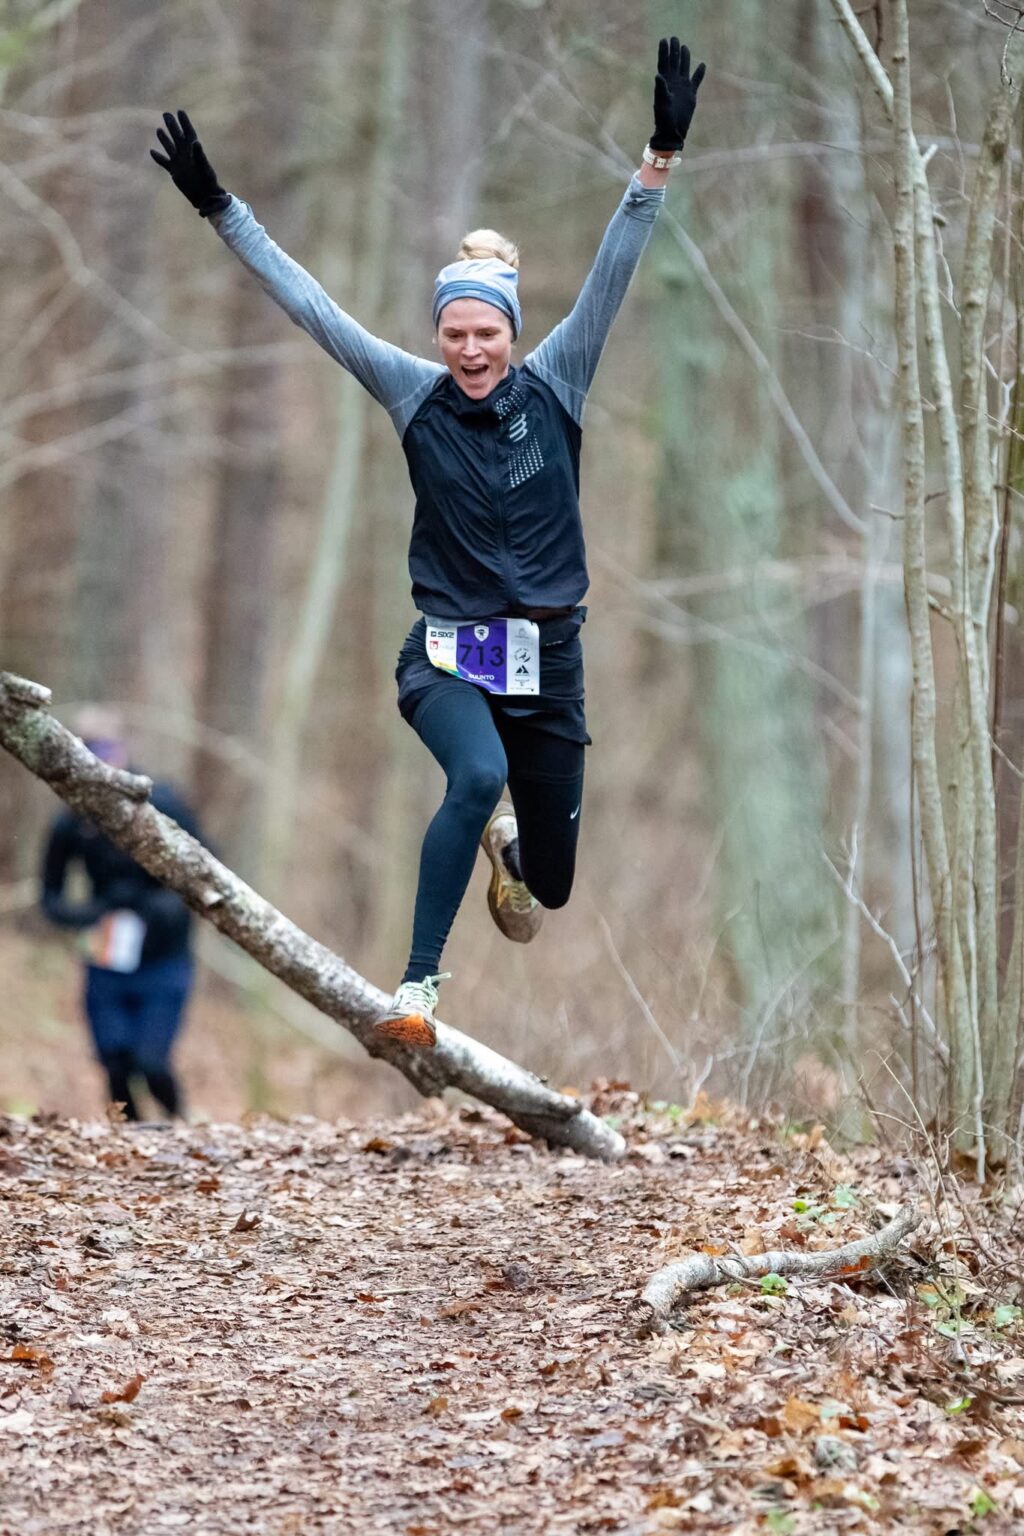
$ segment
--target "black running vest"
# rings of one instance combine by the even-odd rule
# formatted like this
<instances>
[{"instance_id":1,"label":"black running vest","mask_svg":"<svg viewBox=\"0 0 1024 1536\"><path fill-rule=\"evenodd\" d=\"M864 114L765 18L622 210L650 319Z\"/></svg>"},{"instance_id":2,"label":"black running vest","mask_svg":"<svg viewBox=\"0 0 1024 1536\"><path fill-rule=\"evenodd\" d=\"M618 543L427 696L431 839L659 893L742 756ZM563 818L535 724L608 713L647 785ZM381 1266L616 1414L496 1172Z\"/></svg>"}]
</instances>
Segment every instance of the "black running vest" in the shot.
<instances>
[{"instance_id":1,"label":"black running vest","mask_svg":"<svg viewBox=\"0 0 1024 1536\"><path fill-rule=\"evenodd\" d=\"M463 392L449 373L443 376L414 415L402 439L416 500L409 559L413 601L421 613L440 618L485 618L537 608L571 608L582 600L589 583L578 494L581 430L546 384L524 367L514 369L484 400L474 401Z\"/></svg>"}]
</instances>

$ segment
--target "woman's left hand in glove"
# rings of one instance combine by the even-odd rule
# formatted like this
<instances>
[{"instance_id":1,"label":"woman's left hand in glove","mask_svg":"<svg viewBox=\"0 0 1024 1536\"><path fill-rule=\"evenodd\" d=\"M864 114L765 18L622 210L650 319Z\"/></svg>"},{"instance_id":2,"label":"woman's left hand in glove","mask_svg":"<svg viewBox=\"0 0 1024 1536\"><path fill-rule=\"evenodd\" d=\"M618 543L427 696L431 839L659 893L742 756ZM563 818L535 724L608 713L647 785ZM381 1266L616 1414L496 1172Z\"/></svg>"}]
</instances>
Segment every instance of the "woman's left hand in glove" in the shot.
<instances>
[{"instance_id":1,"label":"woman's left hand in glove","mask_svg":"<svg viewBox=\"0 0 1024 1536\"><path fill-rule=\"evenodd\" d=\"M669 152L681 149L695 111L697 92L705 74L705 65L701 62L690 76L690 49L681 44L677 36L659 41L658 71L655 81L654 106L655 130L649 142L653 151Z\"/></svg>"}]
</instances>

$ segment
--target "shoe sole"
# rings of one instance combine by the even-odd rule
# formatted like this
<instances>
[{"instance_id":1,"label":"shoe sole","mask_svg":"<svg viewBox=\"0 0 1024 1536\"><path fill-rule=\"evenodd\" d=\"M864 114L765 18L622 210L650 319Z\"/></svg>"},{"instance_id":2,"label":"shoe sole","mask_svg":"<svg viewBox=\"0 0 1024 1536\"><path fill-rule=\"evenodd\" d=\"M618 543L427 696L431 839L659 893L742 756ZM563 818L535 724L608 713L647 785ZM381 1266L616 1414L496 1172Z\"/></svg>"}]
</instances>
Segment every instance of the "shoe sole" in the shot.
<instances>
[{"instance_id":1,"label":"shoe sole","mask_svg":"<svg viewBox=\"0 0 1024 1536\"><path fill-rule=\"evenodd\" d=\"M504 909L500 899L503 885L511 882L500 852L492 847L490 835L492 825L500 816L514 814L514 809L510 802L501 801L488 822L481 837L481 845L493 867L487 895L488 905L492 918L502 935L513 942L528 943L536 936L543 915L537 907L534 912L539 913L532 931L525 933L511 933L504 925Z\"/></svg>"},{"instance_id":2,"label":"shoe sole","mask_svg":"<svg viewBox=\"0 0 1024 1536\"><path fill-rule=\"evenodd\" d=\"M377 1037L412 1048L424 1050L433 1049L436 1045L436 1030L432 1023L419 1014L385 1017L374 1024L374 1033Z\"/></svg>"}]
</instances>

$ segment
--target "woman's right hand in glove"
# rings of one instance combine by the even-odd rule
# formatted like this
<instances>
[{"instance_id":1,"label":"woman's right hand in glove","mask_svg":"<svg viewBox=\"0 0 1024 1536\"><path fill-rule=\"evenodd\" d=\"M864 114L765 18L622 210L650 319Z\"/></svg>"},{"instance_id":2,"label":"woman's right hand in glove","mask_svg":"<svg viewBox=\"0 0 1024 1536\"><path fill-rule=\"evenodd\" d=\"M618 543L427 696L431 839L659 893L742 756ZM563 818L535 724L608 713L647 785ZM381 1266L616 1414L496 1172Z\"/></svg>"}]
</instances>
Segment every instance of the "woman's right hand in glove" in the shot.
<instances>
[{"instance_id":1,"label":"woman's right hand in glove","mask_svg":"<svg viewBox=\"0 0 1024 1536\"><path fill-rule=\"evenodd\" d=\"M224 210L230 205L230 196L220 184L186 111L180 109L176 117L170 112L162 113L166 131L158 128L157 136L165 152L164 156L151 148L150 155L158 165L169 173L175 185L204 218Z\"/></svg>"}]
</instances>

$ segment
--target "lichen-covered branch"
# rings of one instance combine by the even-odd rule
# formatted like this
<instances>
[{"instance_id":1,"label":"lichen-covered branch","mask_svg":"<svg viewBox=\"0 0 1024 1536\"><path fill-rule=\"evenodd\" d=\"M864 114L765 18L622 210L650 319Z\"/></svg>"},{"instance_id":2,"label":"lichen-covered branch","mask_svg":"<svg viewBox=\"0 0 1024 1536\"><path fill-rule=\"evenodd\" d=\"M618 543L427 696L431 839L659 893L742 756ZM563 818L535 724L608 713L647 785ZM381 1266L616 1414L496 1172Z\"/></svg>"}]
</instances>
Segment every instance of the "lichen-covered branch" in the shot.
<instances>
[{"instance_id":1,"label":"lichen-covered branch","mask_svg":"<svg viewBox=\"0 0 1024 1536\"><path fill-rule=\"evenodd\" d=\"M808 1253L780 1250L751 1255L714 1256L699 1252L661 1268L647 1283L640 1297L631 1306L631 1320L637 1336L667 1332L672 1311L688 1293L773 1274L825 1279L863 1272L893 1252L902 1240L921 1223L924 1214L911 1207L905 1207L879 1233L853 1241L837 1249Z\"/></svg>"},{"instance_id":2,"label":"lichen-covered branch","mask_svg":"<svg viewBox=\"0 0 1024 1536\"><path fill-rule=\"evenodd\" d=\"M352 1033L372 1055L389 1061L425 1096L455 1087L502 1111L530 1134L604 1160L618 1159L624 1151L623 1138L574 1099L550 1090L536 1076L441 1022L435 1051L415 1052L376 1036L373 1026L391 999L333 953L301 930L148 801L149 780L106 767L48 713L49 691L36 684L0 671L0 744L30 771L43 780L77 813L96 824L108 837L274 975Z\"/></svg>"}]
</instances>

